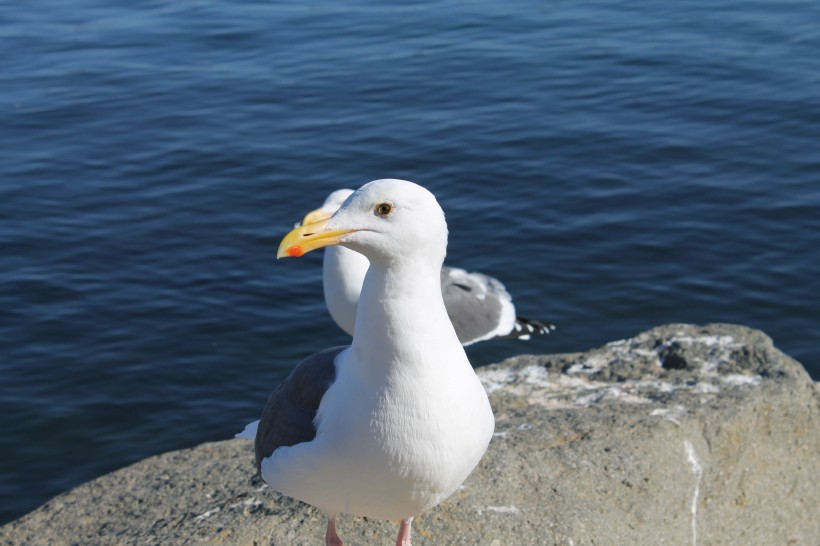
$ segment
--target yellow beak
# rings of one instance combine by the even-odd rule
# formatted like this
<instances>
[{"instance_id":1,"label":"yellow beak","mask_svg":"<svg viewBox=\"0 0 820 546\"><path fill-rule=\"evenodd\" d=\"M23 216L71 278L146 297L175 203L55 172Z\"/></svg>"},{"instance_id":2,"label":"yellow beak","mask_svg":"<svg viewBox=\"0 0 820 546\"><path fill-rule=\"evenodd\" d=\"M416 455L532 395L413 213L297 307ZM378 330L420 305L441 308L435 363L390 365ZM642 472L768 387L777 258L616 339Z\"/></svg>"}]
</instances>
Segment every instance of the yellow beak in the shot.
<instances>
[{"instance_id":1,"label":"yellow beak","mask_svg":"<svg viewBox=\"0 0 820 546\"><path fill-rule=\"evenodd\" d=\"M354 229L340 230L325 230L330 219L329 217L322 220L297 227L288 233L282 240L278 249L277 258L286 257L299 257L313 250L327 246L339 244L343 236L349 233L358 231Z\"/></svg>"},{"instance_id":2,"label":"yellow beak","mask_svg":"<svg viewBox=\"0 0 820 546\"><path fill-rule=\"evenodd\" d=\"M304 217L302 221L302 225L313 224L323 220L329 219L333 214L333 213L321 208L308 212Z\"/></svg>"}]
</instances>

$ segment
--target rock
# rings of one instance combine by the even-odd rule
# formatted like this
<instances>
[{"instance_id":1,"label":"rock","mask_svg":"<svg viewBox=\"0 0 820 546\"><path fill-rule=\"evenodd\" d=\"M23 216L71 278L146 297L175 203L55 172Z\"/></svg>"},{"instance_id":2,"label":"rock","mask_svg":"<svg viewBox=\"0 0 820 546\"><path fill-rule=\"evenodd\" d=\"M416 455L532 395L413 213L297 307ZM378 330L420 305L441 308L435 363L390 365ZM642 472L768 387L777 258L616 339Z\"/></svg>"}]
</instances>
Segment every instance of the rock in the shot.
<instances>
[{"instance_id":1,"label":"rock","mask_svg":"<svg viewBox=\"0 0 820 546\"><path fill-rule=\"evenodd\" d=\"M585 353L517 357L479 371L496 411L496 434L486 456L458 494L414 522L415 545L728 545L817 544L820 537L820 457L820 391L797 362L777 350L763 333L740 326L717 324L705 326L669 325ZM0 529L1 544L135 544L314 545L323 543L324 518L317 510L271 491L253 472L251 441L229 440L156 456L77 487ZM391 544L397 531L396 523L341 516L339 532L348 544Z\"/></svg>"}]
</instances>

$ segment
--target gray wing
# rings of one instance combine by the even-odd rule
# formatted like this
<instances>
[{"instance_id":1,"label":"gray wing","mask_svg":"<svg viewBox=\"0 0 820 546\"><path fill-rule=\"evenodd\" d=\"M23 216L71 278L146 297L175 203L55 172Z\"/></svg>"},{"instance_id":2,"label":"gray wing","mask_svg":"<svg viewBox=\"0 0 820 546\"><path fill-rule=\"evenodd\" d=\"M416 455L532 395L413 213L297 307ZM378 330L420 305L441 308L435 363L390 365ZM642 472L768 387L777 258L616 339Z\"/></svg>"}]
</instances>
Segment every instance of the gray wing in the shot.
<instances>
[{"instance_id":1,"label":"gray wing","mask_svg":"<svg viewBox=\"0 0 820 546\"><path fill-rule=\"evenodd\" d=\"M464 344L484 338L498 329L503 317L505 305L510 308L510 313L514 314L510 295L499 281L489 276L456 268L442 267L441 274L442 293L446 309L460 342ZM495 335L509 333L499 332Z\"/></svg>"},{"instance_id":2,"label":"gray wing","mask_svg":"<svg viewBox=\"0 0 820 546\"><path fill-rule=\"evenodd\" d=\"M444 266L441 270L442 293L446 309L460 342L465 345L481 340L490 338L513 339L527 339L534 334L547 334L556 329L554 325L516 316L511 296L502 283L495 278L479 273ZM514 315L515 319L511 325L502 327L502 322L511 320Z\"/></svg>"},{"instance_id":3,"label":"gray wing","mask_svg":"<svg viewBox=\"0 0 820 546\"><path fill-rule=\"evenodd\" d=\"M323 350L308 357L300 363L284 381L275 389L269 398L260 419L254 444L257 471L260 470L261 461L269 456L279 447L292 445L313 440L316 435L314 421L321 399L336 377L335 357L347 347L343 346Z\"/></svg>"}]
</instances>

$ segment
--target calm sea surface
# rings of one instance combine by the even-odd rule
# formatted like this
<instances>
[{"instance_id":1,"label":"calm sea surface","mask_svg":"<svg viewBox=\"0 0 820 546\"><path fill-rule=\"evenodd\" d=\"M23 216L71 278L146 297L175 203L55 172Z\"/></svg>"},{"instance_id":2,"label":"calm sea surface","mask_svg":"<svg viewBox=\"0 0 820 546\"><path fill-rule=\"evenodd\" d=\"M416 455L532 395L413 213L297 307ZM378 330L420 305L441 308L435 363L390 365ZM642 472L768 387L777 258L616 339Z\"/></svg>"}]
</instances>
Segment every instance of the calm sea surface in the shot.
<instances>
[{"instance_id":1,"label":"calm sea surface","mask_svg":"<svg viewBox=\"0 0 820 546\"><path fill-rule=\"evenodd\" d=\"M63 490L152 454L229 437L258 416L271 389L306 354L346 340L323 309L319 252L298 260L274 261L278 240L304 213L318 206L330 191L385 177L411 178L435 192L451 226L448 263L497 276L513 294L520 314L557 323L556 334L529 342L487 342L468 349L475 366L517 354L580 351L668 322L738 322L762 329L817 377L820 371L820 4L814 0L769 2L699 0L632 2L442 1L387 7L382 2L36 1L0 3L0 60L0 524L16 518Z\"/></svg>"}]
</instances>

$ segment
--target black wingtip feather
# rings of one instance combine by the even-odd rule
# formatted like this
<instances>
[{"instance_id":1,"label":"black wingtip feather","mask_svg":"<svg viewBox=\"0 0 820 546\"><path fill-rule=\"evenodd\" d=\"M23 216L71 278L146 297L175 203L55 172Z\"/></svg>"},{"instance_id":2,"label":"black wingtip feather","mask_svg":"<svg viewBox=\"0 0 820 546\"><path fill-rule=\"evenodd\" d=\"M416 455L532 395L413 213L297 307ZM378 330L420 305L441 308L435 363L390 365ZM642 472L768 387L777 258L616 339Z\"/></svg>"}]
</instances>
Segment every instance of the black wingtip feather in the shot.
<instances>
[{"instance_id":1,"label":"black wingtip feather","mask_svg":"<svg viewBox=\"0 0 820 546\"><path fill-rule=\"evenodd\" d=\"M556 329L556 326L550 323L545 323L540 321L518 316L515 321L513 330L502 338L511 339L528 339L533 335L545 335L550 333Z\"/></svg>"}]
</instances>

